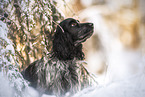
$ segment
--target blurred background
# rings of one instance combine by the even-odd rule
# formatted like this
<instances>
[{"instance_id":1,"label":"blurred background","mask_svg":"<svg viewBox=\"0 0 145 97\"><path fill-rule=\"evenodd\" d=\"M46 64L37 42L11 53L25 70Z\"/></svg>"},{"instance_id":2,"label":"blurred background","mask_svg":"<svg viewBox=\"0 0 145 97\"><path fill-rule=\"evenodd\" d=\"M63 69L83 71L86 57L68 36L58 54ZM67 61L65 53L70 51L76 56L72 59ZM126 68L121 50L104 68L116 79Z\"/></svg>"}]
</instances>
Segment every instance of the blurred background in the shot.
<instances>
[{"instance_id":1,"label":"blurred background","mask_svg":"<svg viewBox=\"0 0 145 97\"><path fill-rule=\"evenodd\" d=\"M144 3L145 5L145 0L44 0L40 1L34 0L28 1L30 0L2 0L0 3L0 16L2 21L6 22L9 26L8 25L9 31L9 38L12 40L16 54L17 58L16 58L20 65L20 70L24 69L27 66L31 63L45 55L51 50L51 43L54 32L57 24L62 20L66 18L71 17L80 20L80 22L94 22L94 35L83 44L84 48L83 49L85 53L86 60L88 63L87 68L92 72L98 76L104 74L107 69L109 64L132 64L138 62L137 57L140 52L143 56L145 52L145 8ZM134 67L134 72L136 72L136 67ZM128 60L132 61L129 63Z\"/></svg>"}]
</instances>

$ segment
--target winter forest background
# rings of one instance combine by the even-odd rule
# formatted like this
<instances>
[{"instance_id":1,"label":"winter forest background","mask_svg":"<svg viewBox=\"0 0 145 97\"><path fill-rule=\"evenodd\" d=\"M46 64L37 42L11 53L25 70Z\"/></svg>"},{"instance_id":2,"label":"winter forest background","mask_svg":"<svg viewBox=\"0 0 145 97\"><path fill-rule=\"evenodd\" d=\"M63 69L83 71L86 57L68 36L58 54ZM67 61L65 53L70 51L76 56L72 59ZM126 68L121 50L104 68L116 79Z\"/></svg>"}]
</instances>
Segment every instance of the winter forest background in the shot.
<instances>
[{"instance_id":1,"label":"winter forest background","mask_svg":"<svg viewBox=\"0 0 145 97\"><path fill-rule=\"evenodd\" d=\"M88 63L87 67L90 72L95 74L97 78L98 84L97 86L87 88L75 95L73 97L88 97L86 96L95 97L144 97L145 93L145 67L144 69L145 61L145 56L144 58L145 50L145 0L0 0L0 97L39 97L36 91L30 87L28 87L28 82L24 80L20 73L24 69L31 63L45 55L51 50L52 40L53 35L56 27L59 22L64 19L68 17L72 17L77 19L83 22L94 22L94 35L84 44L84 51L86 56L86 60ZM42 95L45 97L50 97L47 95Z\"/></svg>"}]
</instances>

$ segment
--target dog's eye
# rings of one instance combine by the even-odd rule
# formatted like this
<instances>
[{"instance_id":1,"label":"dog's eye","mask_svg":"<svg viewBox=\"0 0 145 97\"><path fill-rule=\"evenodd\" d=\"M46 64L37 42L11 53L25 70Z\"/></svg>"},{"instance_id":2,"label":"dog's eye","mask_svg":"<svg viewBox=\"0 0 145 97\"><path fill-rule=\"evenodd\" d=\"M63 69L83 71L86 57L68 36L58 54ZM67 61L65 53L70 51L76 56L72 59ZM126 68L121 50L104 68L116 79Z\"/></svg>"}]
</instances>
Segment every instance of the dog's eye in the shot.
<instances>
[{"instance_id":1,"label":"dog's eye","mask_svg":"<svg viewBox=\"0 0 145 97\"><path fill-rule=\"evenodd\" d=\"M72 23L71 26L73 27L77 25L77 23Z\"/></svg>"}]
</instances>

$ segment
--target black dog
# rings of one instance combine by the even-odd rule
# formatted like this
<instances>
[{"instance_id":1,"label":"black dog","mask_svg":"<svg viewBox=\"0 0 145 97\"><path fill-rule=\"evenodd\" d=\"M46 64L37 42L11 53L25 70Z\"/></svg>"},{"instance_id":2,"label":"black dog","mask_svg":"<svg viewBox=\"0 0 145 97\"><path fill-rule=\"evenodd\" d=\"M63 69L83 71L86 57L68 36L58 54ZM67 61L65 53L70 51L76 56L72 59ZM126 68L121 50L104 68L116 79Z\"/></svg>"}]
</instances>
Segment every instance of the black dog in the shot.
<instances>
[{"instance_id":1,"label":"black dog","mask_svg":"<svg viewBox=\"0 0 145 97\"><path fill-rule=\"evenodd\" d=\"M93 24L91 23L80 23L76 20L71 18L68 18L63 21L58 25L54 36L53 43L52 53L47 56L46 56L41 59L36 61L28 66L22 73L23 77L30 82L30 85L35 88L41 93L45 93L55 95L60 97L61 96L65 95L66 92L74 93L78 91L91 84L90 80L91 78L86 70L80 61L80 63L77 61L85 59L84 58L84 54L82 51L82 45L81 43L85 41L93 34Z\"/></svg>"}]
</instances>

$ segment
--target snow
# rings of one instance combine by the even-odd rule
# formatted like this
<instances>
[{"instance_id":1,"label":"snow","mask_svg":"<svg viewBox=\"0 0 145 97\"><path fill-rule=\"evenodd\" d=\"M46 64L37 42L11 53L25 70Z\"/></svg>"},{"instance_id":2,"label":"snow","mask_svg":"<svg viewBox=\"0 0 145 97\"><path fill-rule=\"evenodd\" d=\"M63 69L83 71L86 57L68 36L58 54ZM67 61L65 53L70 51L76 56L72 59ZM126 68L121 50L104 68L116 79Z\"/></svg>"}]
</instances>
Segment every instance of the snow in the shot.
<instances>
[{"instance_id":1,"label":"snow","mask_svg":"<svg viewBox=\"0 0 145 97\"><path fill-rule=\"evenodd\" d=\"M85 94L82 90L82 93L79 93L74 96L75 97L144 97L145 93L145 78L144 80L145 75L141 73L139 74L138 74L134 76L133 76L130 78L118 81L112 82L103 86L94 87L94 89L93 89L89 92L85 92ZM89 88L84 91L88 91L90 90Z\"/></svg>"},{"instance_id":2,"label":"snow","mask_svg":"<svg viewBox=\"0 0 145 97\"><path fill-rule=\"evenodd\" d=\"M1 84L0 87L0 97L17 97L21 96L22 97L24 95L23 90L23 88L28 86L28 85L20 73L17 68L18 64L16 61L15 57L15 53L14 48L12 44L12 42L9 38L8 40L7 33L8 35L8 29L6 23L5 23L1 21L0 22L0 51L0 79L1 77L0 84Z\"/></svg>"},{"instance_id":3,"label":"snow","mask_svg":"<svg viewBox=\"0 0 145 97\"><path fill-rule=\"evenodd\" d=\"M39 95L37 91L33 88L31 87L27 87L24 92L25 94L25 96L23 97L39 97Z\"/></svg>"},{"instance_id":4,"label":"snow","mask_svg":"<svg viewBox=\"0 0 145 97\"><path fill-rule=\"evenodd\" d=\"M44 95L41 96L44 97L57 97L53 95L48 95L44 94Z\"/></svg>"},{"instance_id":5,"label":"snow","mask_svg":"<svg viewBox=\"0 0 145 97\"><path fill-rule=\"evenodd\" d=\"M11 87L9 86L9 82L6 78L2 73L1 71L0 73L0 79L1 77L0 82L0 97L12 97L12 92L13 92Z\"/></svg>"}]
</instances>

